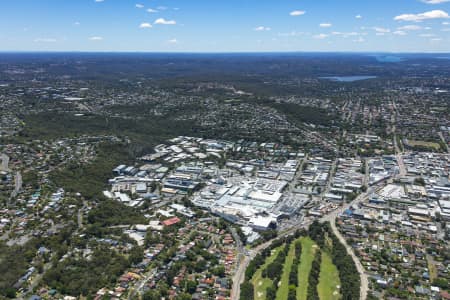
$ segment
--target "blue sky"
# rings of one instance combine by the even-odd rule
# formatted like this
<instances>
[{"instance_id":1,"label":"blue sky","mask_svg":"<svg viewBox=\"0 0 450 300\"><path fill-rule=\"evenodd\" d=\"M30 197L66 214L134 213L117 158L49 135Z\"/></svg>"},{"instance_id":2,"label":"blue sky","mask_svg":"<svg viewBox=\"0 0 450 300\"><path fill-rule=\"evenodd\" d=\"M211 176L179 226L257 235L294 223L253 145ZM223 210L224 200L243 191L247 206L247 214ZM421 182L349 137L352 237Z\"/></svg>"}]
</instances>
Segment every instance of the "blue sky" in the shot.
<instances>
[{"instance_id":1,"label":"blue sky","mask_svg":"<svg viewBox=\"0 0 450 300\"><path fill-rule=\"evenodd\" d=\"M315 51L363 51L410 52L450 52L450 0L135 0L0 0L0 51L112 51L191 52Z\"/></svg>"}]
</instances>

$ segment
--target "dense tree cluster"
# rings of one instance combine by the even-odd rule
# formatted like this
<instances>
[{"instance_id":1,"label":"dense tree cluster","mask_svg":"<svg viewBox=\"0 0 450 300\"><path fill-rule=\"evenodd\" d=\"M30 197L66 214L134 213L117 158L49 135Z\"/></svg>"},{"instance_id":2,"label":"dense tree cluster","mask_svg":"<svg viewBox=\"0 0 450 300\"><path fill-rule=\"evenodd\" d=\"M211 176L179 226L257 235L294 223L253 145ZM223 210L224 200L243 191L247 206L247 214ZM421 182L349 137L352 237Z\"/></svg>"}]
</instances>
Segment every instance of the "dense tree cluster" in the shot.
<instances>
[{"instance_id":1,"label":"dense tree cluster","mask_svg":"<svg viewBox=\"0 0 450 300\"><path fill-rule=\"evenodd\" d=\"M126 109L133 108L137 108L132 114L134 118L120 117L106 117L87 114L81 118L69 113L65 113L45 112L23 116L24 121L27 125L20 134L22 138L37 139L45 140L66 137L75 137L83 135L112 135L129 138L133 143L129 145L128 150L135 156L142 155L153 150L154 146L174 136L183 135L194 135L195 129L191 121L183 121L172 118L153 116L142 121L142 117L143 107L137 106L120 106L118 109L126 116ZM147 105L147 109L153 108Z\"/></svg>"},{"instance_id":2,"label":"dense tree cluster","mask_svg":"<svg viewBox=\"0 0 450 300\"><path fill-rule=\"evenodd\" d=\"M104 143L96 146L96 157L92 162L85 164L75 161L68 164L65 168L56 170L50 173L50 179L56 186L61 187L70 192L78 192L87 199L93 199L100 196L102 189L106 187L108 180L112 175L112 169L120 163L127 163L131 161L131 156L125 144L117 143Z\"/></svg>"},{"instance_id":3,"label":"dense tree cluster","mask_svg":"<svg viewBox=\"0 0 450 300\"><path fill-rule=\"evenodd\" d=\"M274 261L269 264L262 272L262 277L265 278L269 278L277 285L282 275L283 267L286 257L288 254L290 245L286 243L282 250L280 251Z\"/></svg>"},{"instance_id":4,"label":"dense tree cluster","mask_svg":"<svg viewBox=\"0 0 450 300\"><path fill-rule=\"evenodd\" d=\"M146 221L140 212L133 208L125 205L117 201L109 200L104 200L96 207L89 212L88 216L88 220L90 224L94 224L91 226L98 226L102 228L108 226L128 224L138 224L142 223Z\"/></svg>"},{"instance_id":5,"label":"dense tree cluster","mask_svg":"<svg viewBox=\"0 0 450 300\"><path fill-rule=\"evenodd\" d=\"M56 289L63 294L78 296L82 295L86 296L94 293L102 287L115 283L116 279L130 266L130 262L122 255L117 253L106 246L99 246L92 254L89 259L74 257L70 257L61 261L55 261L53 267L44 274L43 281L51 287Z\"/></svg>"},{"instance_id":6,"label":"dense tree cluster","mask_svg":"<svg viewBox=\"0 0 450 300\"><path fill-rule=\"evenodd\" d=\"M332 237L333 243L332 260L338 269L341 285L341 292L343 299L347 300L354 299L358 299L360 292L360 277L355 265L351 257L347 252L345 246L341 244L337 238L333 234Z\"/></svg>"},{"instance_id":7,"label":"dense tree cluster","mask_svg":"<svg viewBox=\"0 0 450 300\"><path fill-rule=\"evenodd\" d=\"M248 300L254 299L254 288L252 283L248 281L244 281L240 286L240 299L250 299Z\"/></svg>"},{"instance_id":8,"label":"dense tree cluster","mask_svg":"<svg viewBox=\"0 0 450 300\"><path fill-rule=\"evenodd\" d=\"M319 300L319 298L317 286L319 282L320 271L321 263L321 251L317 250L315 254L314 261L313 259L311 270L309 274L308 282L307 299L315 300Z\"/></svg>"},{"instance_id":9,"label":"dense tree cluster","mask_svg":"<svg viewBox=\"0 0 450 300\"><path fill-rule=\"evenodd\" d=\"M433 285L441 288L446 290L450 289L450 282L444 278L437 278L433 280Z\"/></svg>"},{"instance_id":10,"label":"dense tree cluster","mask_svg":"<svg viewBox=\"0 0 450 300\"><path fill-rule=\"evenodd\" d=\"M266 289L266 299L274 299L276 298L277 288L273 282L271 282L271 283Z\"/></svg>"},{"instance_id":11,"label":"dense tree cluster","mask_svg":"<svg viewBox=\"0 0 450 300\"><path fill-rule=\"evenodd\" d=\"M301 253L302 250L301 241L297 241L294 245L295 256L293 262L289 276L289 284L291 285L298 286L298 269L300 261Z\"/></svg>"},{"instance_id":12,"label":"dense tree cluster","mask_svg":"<svg viewBox=\"0 0 450 300\"><path fill-rule=\"evenodd\" d=\"M296 290L297 290L295 285L289 285L288 296L287 300L297 300L296 294Z\"/></svg>"},{"instance_id":13,"label":"dense tree cluster","mask_svg":"<svg viewBox=\"0 0 450 300\"><path fill-rule=\"evenodd\" d=\"M313 240L317 243L320 248L323 248L325 245L325 231L323 225L318 222L319 221L315 221L310 225L308 233L312 240Z\"/></svg>"},{"instance_id":14,"label":"dense tree cluster","mask_svg":"<svg viewBox=\"0 0 450 300\"><path fill-rule=\"evenodd\" d=\"M11 298L15 298L16 290L13 286L22 275L26 272L28 264L32 260L35 255L38 244L36 239L33 239L22 246L17 245L9 247L2 241L0 241L0 297L5 296Z\"/></svg>"},{"instance_id":15,"label":"dense tree cluster","mask_svg":"<svg viewBox=\"0 0 450 300\"><path fill-rule=\"evenodd\" d=\"M45 255L36 261L36 257L38 248L43 246L50 250L53 254L52 258L55 260L60 259L67 251L69 244L78 242L72 237L73 227L69 225L62 229L57 233L48 237L33 237L26 243L22 245L7 246L6 243L0 241L0 275L0 300L3 296L15 299L17 290L14 286L18 281L20 277L24 275L26 271L30 266L30 263L35 260L33 264L40 274L43 270L43 263L49 261L51 255Z\"/></svg>"}]
</instances>

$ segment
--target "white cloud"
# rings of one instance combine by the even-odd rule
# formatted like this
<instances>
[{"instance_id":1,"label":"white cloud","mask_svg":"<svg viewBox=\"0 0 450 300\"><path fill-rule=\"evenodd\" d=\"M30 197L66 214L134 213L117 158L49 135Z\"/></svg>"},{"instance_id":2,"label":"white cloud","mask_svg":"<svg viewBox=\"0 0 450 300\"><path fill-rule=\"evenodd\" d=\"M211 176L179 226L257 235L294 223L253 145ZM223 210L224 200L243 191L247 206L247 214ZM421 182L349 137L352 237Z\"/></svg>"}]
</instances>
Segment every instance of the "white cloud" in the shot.
<instances>
[{"instance_id":1,"label":"white cloud","mask_svg":"<svg viewBox=\"0 0 450 300\"><path fill-rule=\"evenodd\" d=\"M449 2L450 0L422 0L422 2L429 4L439 4L447 2Z\"/></svg>"},{"instance_id":2,"label":"white cloud","mask_svg":"<svg viewBox=\"0 0 450 300\"><path fill-rule=\"evenodd\" d=\"M391 30L386 28L380 27L373 27L372 29L376 31L377 33L381 33L383 34L391 32L389 31Z\"/></svg>"},{"instance_id":3,"label":"white cloud","mask_svg":"<svg viewBox=\"0 0 450 300\"><path fill-rule=\"evenodd\" d=\"M160 10L166 10L169 8L165 6L158 6L157 9Z\"/></svg>"},{"instance_id":4,"label":"white cloud","mask_svg":"<svg viewBox=\"0 0 450 300\"><path fill-rule=\"evenodd\" d=\"M179 41L175 38L168 40L168 43L173 44L177 44L178 42Z\"/></svg>"},{"instance_id":5,"label":"white cloud","mask_svg":"<svg viewBox=\"0 0 450 300\"><path fill-rule=\"evenodd\" d=\"M399 27L396 29L401 30L405 30L409 31L414 30L421 30L422 28L421 26L415 25L407 25L405 26Z\"/></svg>"},{"instance_id":6,"label":"white cloud","mask_svg":"<svg viewBox=\"0 0 450 300\"><path fill-rule=\"evenodd\" d=\"M357 39L353 40L353 42L361 43L365 42L365 39L361 37L360 37Z\"/></svg>"},{"instance_id":7,"label":"white cloud","mask_svg":"<svg viewBox=\"0 0 450 300\"><path fill-rule=\"evenodd\" d=\"M449 17L448 13L442 10L433 10L427 12L416 14L404 14L394 17L394 20L399 21L412 21L419 22L424 20L433 19L442 19L449 18Z\"/></svg>"},{"instance_id":8,"label":"white cloud","mask_svg":"<svg viewBox=\"0 0 450 300\"><path fill-rule=\"evenodd\" d=\"M401 30L398 30L393 32L394 35L398 35L403 36L407 34L406 32Z\"/></svg>"},{"instance_id":9,"label":"white cloud","mask_svg":"<svg viewBox=\"0 0 450 300\"><path fill-rule=\"evenodd\" d=\"M289 13L291 14L289 15L294 16L300 16L305 14L307 12L299 10L295 10Z\"/></svg>"},{"instance_id":10,"label":"white cloud","mask_svg":"<svg viewBox=\"0 0 450 300\"><path fill-rule=\"evenodd\" d=\"M256 31L270 31L271 29L270 27L260 26L257 27L253 29Z\"/></svg>"},{"instance_id":11,"label":"white cloud","mask_svg":"<svg viewBox=\"0 0 450 300\"><path fill-rule=\"evenodd\" d=\"M150 8L146 10L147 12L152 13L157 13L158 11L154 9Z\"/></svg>"},{"instance_id":12,"label":"white cloud","mask_svg":"<svg viewBox=\"0 0 450 300\"><path fill-rule=\"evenodd\" d=\"M430 37L434 37L437 35L433 34L421 34L418 36L426 38Z\"/></svg>"},{"instance_id":13,"label":"white cloud","mask_svg":"<svg viewBox=\"0 0 450 300\"><path fill-rule=\"evenodd\" d=\"M442 25L446 25L444 26L449 25L450 25L450 22L442 22Z\"/></svg>"},{"instance_id":14,"label":"white cloud","mask_svg":"<svg viewBox=\"0 0 450 300\"><path fill-rule=\"evenodd\" d=\"M357 32L342 32L334 31L330 34L338 36L343 36L341 37L347 38L351 36L356 36L361 35Z\"/></svg>"},{"instance_id":15,"label":"white cloud","mask_svg":"<svg viewBox=\"0 0 450 300\"><path fill-rule=\"evenodd\" d=\"M42 43L52 43L57 42L57 39L53 38L37 38L33 41L35 42Z\"/></svg>"},{"instance_id":16,"label":"white cloud","mask_svg":"<svg viewBox=\"0 0 450 300\"><path fill-rule=\"evenodd\" d=\"M149 23L141 23L139 27L140 28L144 29L148 28L152 28L152 25Z\"/></svg>"},{"instance_id":17,"label":"white cloud","mask_svg":"<svg viewBox=\"0 0 450 300\"><path fill-rule=\"evenodd\" d=\"M93 36L89 38L89 40L94 41L99 41L103 40L103 37L97 36Z\"/></svg>"},{"instance_id":18,"label":"white cloud","mask_svg":"<svg viewBox=\"0 0 450 300\"><path fill-rule=\"evenodd\" d=\"M104 0L95 0L96 3L104 2Z\"/></svg>"},{"instance_id":19,"label":"white cloud","mask_svg":"<svg viewBox=\"0 0 450 300\"><path fill-rule=\"evenodd\" d=\"M313 38L318 39L324 39L328 37L329 35L321 33L322 34L314 35Z\"/></svg>"},{"instance_id":20,"label":"white cloud","mask_svg":"<svg viewBox=\"0 0 450 300\"><path fill-rule=\"evenodd\" d=\"M434 38L429 40L432 42L438 42L443 40L440 38Z\"/></svg>"},{"instance_id":21,"label":"white cloud","mask_svg":"<svg viewBox=\"0 0 450 300\"><path fill-rule=\"evenodd\" d=\"M362 16L358 14L358 15L355 16L356 19L362 19Z\"/></svg>"},{"instance_id":22,"label":"white cloud","mask_svg":"<svg viewBox=\"0 0 450 300\"><path fill-rule=\"evenodd\" d=\"M450 28L445 28L440 31L446 32L450 32Z\"/></svg>"},{"instance_id":23,"label":"white cloud","mask_svg":"<svg viewBox=\"0 0 450 300\"><path fill-rule=\"evenodd\" d=\"M306 34L304 32L290 31L292 32L284 33L278 33L278 36L283 37L288 37L301 36Z\"/></svg>"},{"instance_id":24,"label":"white cloud","mask_svg":"<svg viewBox=\"0 0 450 300\"><path fill-rule=\"evenodd\" d=\"M142 4L136 4L135 7L140 9L144 8L144 5Z\"/></svg>"},{"instance_id":25,"label":"white cloud","mask_svg":"<svg viewBox=\"0 0 450 300\"><path fill-rule=\"evenodd\" d=\"M166 20L163 18L157 18L159 19L155 20L154 24L167 25L175 25L176 23L176 21L174 20Z\"/></svg>"},{"instance_id":26,"label":"white cloud","mask_svg":"<svg viewBox=\"0 0 450 300\"><path fill-rule=\"evenodd\" d=\"M79 26L80 24L81 23L77 21L72 24L75 26Z\"/></svg>"},{"instance_id":27,"label":"white cloud","mask_svg":"<svg viewBox=\"0 0 450 300\"><path fill-rule=\"evenodd\" d=\"M327 28L332 27L332 24L330 23L322 23L318 25L323 28Z\"/></svg>"}]
</instances>

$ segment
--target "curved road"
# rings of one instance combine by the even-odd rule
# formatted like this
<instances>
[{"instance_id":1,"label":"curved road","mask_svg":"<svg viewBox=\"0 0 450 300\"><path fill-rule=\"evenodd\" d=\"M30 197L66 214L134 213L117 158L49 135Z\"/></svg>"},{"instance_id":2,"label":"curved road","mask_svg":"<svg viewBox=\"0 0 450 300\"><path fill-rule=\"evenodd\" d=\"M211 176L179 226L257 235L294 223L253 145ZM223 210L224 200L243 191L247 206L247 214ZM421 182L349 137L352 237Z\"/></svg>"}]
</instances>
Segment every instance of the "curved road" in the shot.
<instances>
[{"instance_id":1,"label":"curved road","mask_svg":"<svg viewBox=\"0 0 450 300\"><path fill-rule=\"evenodd\" d=\"M369 283L367 273L366 275L365 270L361 263L359 259L355 254L353 250L346 242L346 241L337 228L336 229L335 219L332 221L330 221L331 227L333 231L333 232L339 240L345 247L347 251L347 252L352 258L354 262L358 272L360 276L360 300L366 300L368 291L369 289Z\"/></svg>"},{"instance_id":2,"label":"curved road","mask_svg":"<svg viewBox=\"0 0 450 300\"><path fill-rule=\"evenodd\" d=\"M264 243L260 245L255 248L248 251L248 256L245 252L245 249L240 253L237 254L241 257L238 261L238 266L232 281L231 300L238 300L240 295L240 284L244 282L245 276L245 271L249 263L256 255L258 253L269 246L273 240Z\"/></svg>"}]
</instances>

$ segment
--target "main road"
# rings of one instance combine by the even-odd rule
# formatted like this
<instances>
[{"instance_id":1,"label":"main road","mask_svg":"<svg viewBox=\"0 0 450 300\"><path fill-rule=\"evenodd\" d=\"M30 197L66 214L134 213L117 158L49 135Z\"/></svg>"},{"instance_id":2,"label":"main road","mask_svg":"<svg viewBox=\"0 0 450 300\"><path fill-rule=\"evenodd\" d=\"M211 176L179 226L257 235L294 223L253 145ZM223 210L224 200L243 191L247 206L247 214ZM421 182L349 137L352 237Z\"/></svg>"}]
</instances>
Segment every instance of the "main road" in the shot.
<instances>
[{"instance_id":1,"label":"main road","mask_svg":"<svg viewBox=\"0 0 450 300\"><path fill-rule=\"evenodd\" d=\"M2 153L0 157L2 161L2 164L0 166L0 171L9 171L9 156L3 153Z\"/></svg>"},{"instance_id":2,"label":"main road","mask_svg":"<svg viewBox=\"0 0 450 300\"><path fill-rule=\"evenodd\" d=\"M136 283L135 287L131 289L129 293L127 298L128 300L135 299L141 299L141 297L142 291L146 283L156 275L157 271L157 269L153 269L149 272L142 278Z\"/></svg>"},{"instance_id":3,"label":"main road","mask_svg":"<svg viewBox=\"0 0 450 300\"><path fill-rule=\"evenodd\" d=\"M15 186L13 192L12 192L10 197L11 199L17 196L17 195L20 191L22 188L23 183L22 176L20 172L21 171L17 171L14 177Z\"/></svg>"}]
</instances>

